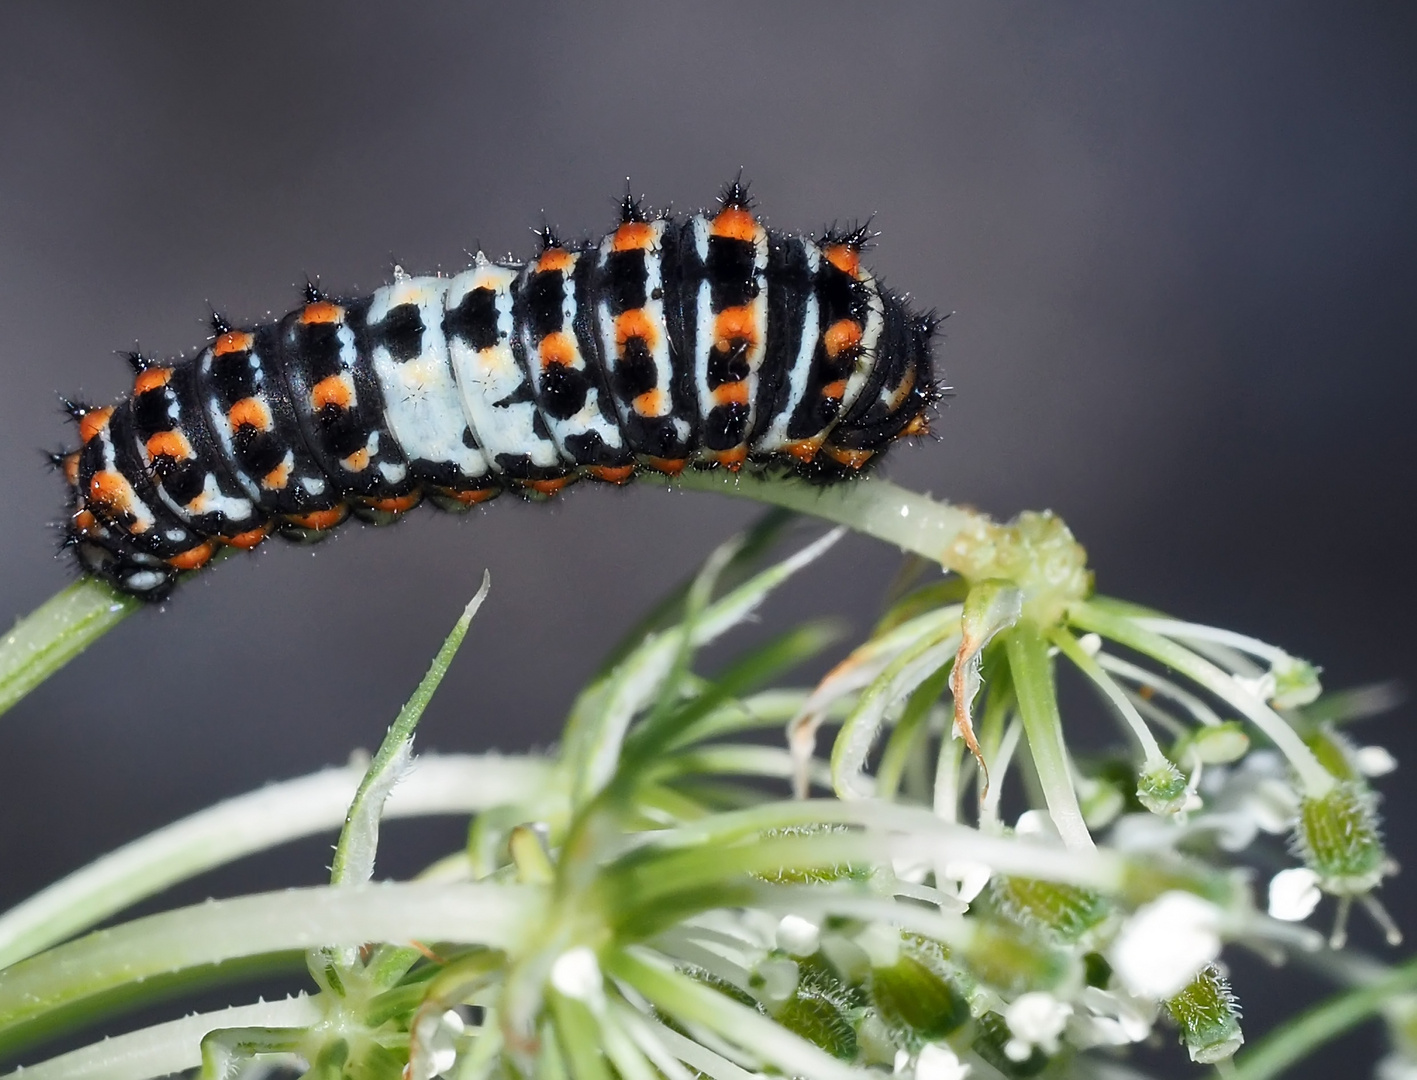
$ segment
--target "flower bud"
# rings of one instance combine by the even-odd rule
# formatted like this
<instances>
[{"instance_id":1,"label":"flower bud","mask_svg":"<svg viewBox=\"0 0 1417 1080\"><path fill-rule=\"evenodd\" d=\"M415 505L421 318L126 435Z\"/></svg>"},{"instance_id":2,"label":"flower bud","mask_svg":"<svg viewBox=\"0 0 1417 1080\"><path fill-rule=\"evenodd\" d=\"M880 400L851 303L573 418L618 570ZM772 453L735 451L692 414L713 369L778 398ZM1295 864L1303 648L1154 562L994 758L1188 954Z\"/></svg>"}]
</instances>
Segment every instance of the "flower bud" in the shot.
<instances>
[{"instance_id":1,"label":"flower bud","mask_svg":"<svg viewBox=\"0 0 1417 1080\"><path fill-rule=\"evenodd\" d=\"M1028 990L1049 989L1058 985L1071 973L1077 974L1077 962L1038 936L1008 922L980 920L962 954L962 961L969 971L983 981L1007 994L1020 993Z\"/></svg>"},{"instance_id":2,"label":"flower bud","mask_svg":"<svg viewBox=\"0 0 1417 1080\"><path fill-rule=\"evenodd\" d=\"M857 1039L855 1031L839 1004L826 995L811 989L800 987L796 992L772 1012L773 1017L779 1024L839 1059L849 1061L855 1058L857 1051Z\"/></svg>"},{"instance_id":3,"label":"flower bud","mask_svg":"<svg viewBox=\"0 0 1417 1080\"><path fill-rule=\"evenodd\" d=\"M1238 760L1248 752L1251 740L1240 722L1232 720L1197 728L1186 742L1185 749L1204 765L1228 764Z\"/></svg>"},{"instance_id":4,"label":"flower bud","mask_svg":"<svg viewBox=\"0 0 1417 1080\"><path fill-rule=\"evenodd\" d=\"M1160 815L1170 815L1181 809L1188 795L1186 778L1174 764L1163 760L1140 775L1137 781L1137 799L1151 812Z\"/></svg>"},{"instance_id":5,"label":"flower bud","mask_svg":"<svg viewBox=\"0 0 1417 1080\"><path fill-rule=\"evenodd\" d=\"M1368 892L1378 884L1387 870L1387 856L1381 840L1374 794L1360 782L1348 781L1336 784L1326 795L1302 800L1294 840L1297 851L1316 874L1323 889L1333 895L1352 896Z\"/></svg>"},{"instance_id":6,"label":"flower bud","mask_svg":"<svg viewBox=\"0 0 1417 1080\"><path fill-rule=\"evenodd\" d=\"M1039 930L1052 939L1065 944L1075 943L1105 919L1110 912L1110 905L1097 893L1077 886L1028 878L999 876L992 882L992 895L999 912L1009 920L1025 928Z\"/></svg>"},{"instance_id":7,"label":"flower bud","mask_svg":"<svg viewBox=\"0 0 1417 1080\"><path fill-rule=\"evenodd\" d=\"M970 1019L968 1002L946 976L943 965L937 958L913 949L902 948L891 966L872 968L868 982L870 998L881 1020L906 1044L913 1047L943 1038L956 1030Z\"/></svg>"},{"instance_id":8,"label":"flower bud","mask_svg":"<svg viewBox=\"0 0 1417 1080\"><path fill-rule=\"evenodd\" d=\"M1188 986L1165 1003L1166 1010L1180 1028L1181 1040L1188 1050L1192 1061L1199 1064L1211 1064L1231 1058L1245 1040L1239 1024L1240 1010L1227 981L1213 963L1202 970Z\"/></svg>"}]
</instances>

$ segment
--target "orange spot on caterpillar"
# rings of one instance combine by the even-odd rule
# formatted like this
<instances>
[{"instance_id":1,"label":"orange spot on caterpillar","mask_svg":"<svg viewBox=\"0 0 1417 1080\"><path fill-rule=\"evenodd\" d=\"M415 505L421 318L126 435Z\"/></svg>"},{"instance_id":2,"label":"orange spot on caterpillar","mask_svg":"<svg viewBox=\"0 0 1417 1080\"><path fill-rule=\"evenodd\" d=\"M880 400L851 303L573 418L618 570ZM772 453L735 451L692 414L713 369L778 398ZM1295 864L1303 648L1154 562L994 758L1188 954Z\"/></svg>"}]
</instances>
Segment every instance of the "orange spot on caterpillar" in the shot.
<instances>
[{"instance_id":1,"label":"orange spot on caterpillar","mask_svg":"<svg viewBox=\"0 0 1417 1080\"><path fill-rule=\"evenodd\" d=\"M364 504L373 509L386 513L397 514L405 512L417 506L422 497L420 493L415 492L402 496L379 499L373 499L363 500Z\"/></svg>"},{"instance_id":2,"label":"orange spot on caterpillar","mask_svg":"<svg viewBox=\"0 0 1417 1080\"><path fill-rule=\"evenodd\" d=\"M646 417L656 417L662 415L664 408L665 396L663 391L656 388L639 395L633 399L632 404L634 409L638 415Z\"/></svg>"},{"instance_id":3,"label":"orange spot on caterpillar","mask_svg":"<svg viewBox=\"0 0 1417 1080\"><path fill-rule=\"evenodd\" d=\"M283 490L289 482L291 468L289 464L282 462L264 476L261 481L262 487L268 490Z\"/></svg>"},{"instance_id":4,"label":"orange spot on caterpillar","mask_svg":"<svg viewBox=\"0 0 1417 1080\"><path fill-rule=\"evenodd\" d=\"M243 426L249 426L263 431L271 429L271 414L264 402L254 397L246 397L233 404L227 415L228 421L233 434Z\"/></svg>"},{"instance_id":5,"label":"orange spot on caterpillar","mask_svg":"<svg viewBox=\"0 0 1417 1080\"><path fill-rule=\"evenodd\" d=\"M905 436L921 436L929 433L929 423L923 413L916 416L906 425L901 434Z\"/></svg>"},{"instance_id":6,"label":"orange spot on caterpillar","mask_svg":"<svg viewBox=\"0 0 1417 1080\"><path fill-rule=\"evenodd\" d=\"M114 410L112 406L88 411L79 420L79 431L81 442L86 444L107 428Z\"/></svg>"},{"instance_id":7,"label":"orange spot on caterpillar","mask_svg":"<svg viewBox=\"0 0 1417 1080\"><path fill-rule=\"evenodd\" d=\"M713 399L717 405L739 404L747 404L749 400L749 392L746 380L722 384L712 391Z\"/></svg>"},{"instance_id":8,"label":"orange spot on caterpillar","mask_svg":"<svg viewBox=\"0 0 1417 1080\"><path fill-rule=\"evenodd\" d=\"M352 472L360 472L370 465L370 455L367 449L362 448L340 461L342 466Z\"/></svg>"},{"instance_id":9,"label":"orange spot on caterpillar","mask_svg":"<svg viewBox=\"0 0 1417 1080\"><path fill-rule=\"evenodd\" d=\"M813 460L820 449L821 443L820 437L789 442L783 445L782 451L804 463L809 463Z\"/></svg>"},{"instance_id":10,"label":"orange spot on caterpillar","mask_svg":"<svg viewBox=\"0 0 1417 1080\"><path fill-rule=\"evenodd\" d=\"M756 240L758 233L758 225L752 214L739 207L731 206L723 209L713 220L711 231L713 236L728 238L751 242Z\"/></svg>"},{"instance_id":11,"label":"orange spot on caterpillar","mask_svg":"<svg viewBox=\"0 0 1417 1080\"><path fill-rule=\"evenodd\" d=\"M751 306L745 305L726 309L715 316L715 349L726 352L732 348L735 341L745 342L750 346L756 346L759 339L757 320L756 315Z\"/></svg>"},{"instance_id":12,"label":"orange spot on caterpillar","mask_svg":"<svg viewBox=\"0 0 1417 1080\"><path fill-rule=\"evenodd\" d=\"M618 226L612 240L612 250L617 252L646 249L651 245L653 238L653 227L647 222L629 222Z\"/></svg>"},{"instance_id":13,"label":"orange spot on caterpillar","mask_svg":"<svg viewBox=\"0 0 1417 1080\"><path fill-rule=\"evenodd\" d=\"M347 376L340 374L327 376L312 387L310 395L313 408L318 411L329 405L344 409L349 408L353 398L352 388Z\"/></svg>"},{"instance_id":14,"label":"orange spot on caterpillar","mask_svg":"<svg viewBox=\"0 0 1417 1080\"><path fill-rule=\"evenodd\" d=\"M828 356L834 358L859 345L862 335L862 327L852 319L841 319L833 323L823 336L823 342Z\"/></svg>"},{"instance_id":15,"label":"orange spot on caterpillar","mask_svg":"<svg viewBox=\"0 0 1417 1080\"><path fill-rule=\"evenodd\" d=\"M73 515L72 522L74 527L77 531L86 533L95 528L97 524L97 520L89 510L85 509L79 511Z\"/></svg>"},{"instance_id":16,"label":"orange spot on caterpillar","mask_svg":"<svg viewBox=\"0 0 1417 1080\"><path fill-rule=\"evenodd\" d=\"M564 332L558 331L546 335L542 340L539 347L542 364L570 366L576 358L576 347L570 335Z\"/></svg>"},{"instance_id":17,"label":"orange spot on caterpillar","mask_svg":"<svg viewBox=\"0 0 1417 1080\"><path fill-rule=\"evenodd\" d=\"M568 485L576 478L572 475L548 479L525 481L523 486L546 496L552 496Z\"/></svg>"},{"instance_id":18,"label":"orange spot on caterpillar","mask_svg":"<svg viewBox=\"0 0 1417 1080\"><path fill-rule=\"evenodd\" d=\"M646 457L645 461L650 468L670 476L679 475L687 465L687 459L672 459L653 457Z\"/></svg>"},{"instance_id":19,"label":"orange spot on caterpillar","mask_svg":"<svg viewBox=\"0 0 1417 1080\"><path fill-rule=\"evenodd\" d=\"M254 339L252 334L240 331L229 331L220 335L216 340L213 346L213 355L218 356L249 351L253 345Z\"/></svg>"},{"instance_id":20,"label":"orange spot on caterpillar","mask_svg":"<svg viewBox=\"0 0 1417 1080\"><path fill-rule=\"evenodd\" d=\"M859 276L860 270L860 261L859 252L849 245L841 244L828 245L824 250L824 254L828 262L839 270L853 277Z\"/></svg>"},{"instance_id":21,"label":"orange spot on caterpillar","mask_svg":"<svg viewBox=\"0 0 1417 1080\"><path fill-rule=\"evenodd\" d=\"M155 367L146 369L137 375L135 380L134 389L135 394L141 394L164 387L170 380L173 374L172 369Z\"/></svg>"},{"instance_id":22,"label":"orange spot on caterpillar","mask_svg":"<svg viewBox=\"0 0 1417 1080\"><path fill-rule=\"evenodd\" d=\"M618 353L623 354L629 341L635 338L641 339L647 348L652 349L658 340L658 336L655 326L643 308L636 308L623 313L616 319L616 343Z\"/></svg>"},{"instance_id":23,"label":"orange spot on caterpillar","mask_svg":"<svg viewBox=\"0 0 1417 1080\"><path fill-rule=\"evenodd\" d=\"M102 470L95 473L90 480L88 493L90 502L102 509L117 513L130 514L136 497L131 484L122 474L111 470ZM134 531L144 531L135 527Z\"/></svg>"},{"instance_id":24,"label":"orange spot on caterpillar","mask_svg":"<svg viewBox=\"0 0 1417 1080\"><path fill-rule=\"evenodd\" d=\"M575 260L572 254L563 248L554 247L544 251L537 261L535 269L539 272L560 271L564 273L573 267Z\"/></svg>"},{"instance_id":25,"label":"orange spot on caterpillar","mask_svg":"<svg viewBox=\"0 0 1417 1080\"><path fill-rule=\"evenodd\" d=\"M223 542L229 546L245 550L252 549L266 539L269 534L270 525L264 525L230 537L224 538Z\"/></svg>"},{"instance_id":26,"label":"orange spot on caterpillar","mask_svg":"<svg viewBox=\"0 0 1417 1080\"><path fill-rule=\"evenodd\" d=\"M147 440L145 445L150 458L165 457L183 461L193 456L191 444L181 432L174 430L156 433Z\"/></svg>"},{"instance_id":27,"label":"orange spot on caterpillar","mask_svg":"<svg viewBox=\"0 0 1417 1080\"><path fill-rule=\"evenodd\" d=\"M168 565L180 571L188 571L195 570L205 565L215 555L216 545L211 541L206 541L200 544L166 560Z\"/></svg>"},{"instance_id":28,"label":"orange spot on caterpillar","mask_svg":"<svg viewBox=\"0 0 1417 1080\"><path fill-rule=\"evenodd\" d=\"M822 387L820 394L824 398L840 400L844 398L847 382L844 380L836 380Z\"/></svg>"},{"instance_id":29,"label":"orange spot on caterpillar","mask_svg":"<svg viewBox=\"0 0 1417 1080\"><path fill-rule=\"evenodd\" d=\"M723 467L735 472L741 469L747 458L747 448L744 444L734 448L714 453L713 458L716 463Z\"/></svg>"},{"instance_id":30,"label":"orange spot on caterpillar","mask_svg":"<svg viewBox=\"0 0 1417 1080\"><path fill-rule=\"evenodd\" d=\"M604 466L593 466L586 469L587 474L595 479L605 482L617 484L625 484L634 476L634 465L625 465L616 467Z\"/></svg>"},{"instance_id":31,"label":"orange spot on caterpillar","mask_svg":"<svg viewBox=\"0 0 1417 1080\"><path fill-rule=\"evenodd\" d=\"M318 301L307 304L302 311L299 320L303 325L337 323L342 321L344 313L341 307L333 303L325 301Z\"/></svg>"},{"instance_id":32,"label":"orange spot on caterpillar","mask_svg":"<svg viewBox=\"0 0 1417 1080\"><path fill-rule=\"evenodd\" d=\"M286 515L285 520L299 527L316 531L322 531L335 527L343 521L348 513L348 508L342 505L326 510L316 511L298 515Z\"/></svg>"},{"instance_id":33,"label":"orange spot on caterpillar","mask_svg":"<svg viewBox=\"0 0 1417 1080\"><path fill-rule=\"evenodd\" d=\"M839 463L853 469L859 469L874 455L874 451L866 450L856 450L827 446L824 450L828 456Z\"/></svg>"},{"instance_id":34,"label":"orange spot on caterpillar","mask_svg":"<svg viewBox=\"0 0 1417 1080\"><path fill-rule=\"evenodd\" d=\"M495 487L489 487L475 490L461 491L445 488L437 489L439 494L469 506L490 500L499 494L502 489Z\"/></svg>"}]
</instances>

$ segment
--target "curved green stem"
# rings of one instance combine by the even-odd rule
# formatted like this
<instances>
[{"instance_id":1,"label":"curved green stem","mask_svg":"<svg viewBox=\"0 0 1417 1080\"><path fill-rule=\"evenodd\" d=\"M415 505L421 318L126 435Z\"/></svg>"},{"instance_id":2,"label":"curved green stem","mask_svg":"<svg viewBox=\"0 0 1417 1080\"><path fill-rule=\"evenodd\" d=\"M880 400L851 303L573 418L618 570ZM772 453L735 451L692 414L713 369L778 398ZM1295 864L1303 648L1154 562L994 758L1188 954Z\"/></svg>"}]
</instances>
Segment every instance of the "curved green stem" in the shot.
<instances>
[{"instance_id":1,"label":"curved green stem","mask_svg":"<svg viewBox=\"0 0 1417 1080\"><path fill-rule=\"evenodd\" d=\"M543 914L542 891L523 886L463 884L388 884L382 885L296 889L210 902L151 916L109 929L101 930L0 971L0 1044L44 1015L151 978L237 959L329 944L430 940L504 947L516 945Z\"/></svg>"},{"instance_id":2,"label":"curved green stem","mask_svg":"<svg viewBox=\"0 0 1417 1080\"><path fill-rule=\"evenodd\" d=\"M140 1080L182 1072L203 1065L203 1056L213 1056L212 1050L236 1050L230 1057L239 1061L242 1050L269 1052L272 1046L283 1050L292 1042L291 1035L320 1023L324 1013L312 999L303 995L288 999L234 1007L180 1019L112 1037L5 1075L4 1080L119 1080ZM245 1036L240 1042L228 1039L223 1047L220 1035L237 1029ZM275 1037L261 1040L252 1029L268 1030Z\"/></svg>"},{"instance_id":3,"label":"curved green stem","mask_svg":"<svg viewBox=\"0 0 1417 1080\"><path fill-rule=\"evenodd\" d=\"M226 800L119 848L53 884L0 916L0 968L4 968L99 922L126 907L173 884L255 852L340 826L361 775L358 769L347 767L327 770ZM552 785L552 764L533 758L492 754L419 757L405 782L395 788L383 814L385 818L472 813L489 807L533 799Z\"/></svg>"},{"instance_id":4,"label":"curved green stem","mask_svg":"<svg viewBox=\"0 0 1417 1080\"><path fill-rule=\"evenodd\" d=\"M1042 631L1026 618L1008 632L1005 641L1013 684L1027 742L1050 814L1067 848L1074 851L1095 850L1074 789L1052 674L1052 664Z\"/></svg>"},{"instance_id":5,"label":"curved green stem","mask_svg":"<svg viewBox=\"0 0 1417 1080\"><path fill-rule=\"evenodd\" d=\"M826 486L811 484L796 478L715 470L707 471L687 470L671 481L672 488L714 492L751 499L828 520L918 554L938 564L963 528L988 518L981 514L918 494L882 479L866 478Z\"/></svg>"},{"instance_id":6,"label":"curved green stem","mask_svg":"<svg viewBox=\"0 0 1417 1080\"><path fill-rule=\"evenodd\" d=\"M97 579L86 577L65 588L18 622L0 642L0 714L6 711L71 659L141 606L141 601L118 592Z\"/></svg>"},{"instance_id":7,"label":"curved green stem","mask_svg":"<svg viewBox=\"0 0 1417 1080\"><path fill-rule=\"evenodd\" d=\"M1283 1024L1238 1058L1234 1071L1227 1074L1230 1080L1266 1080L1279 1075L1318 1047L1379 1012L1385 1003L1395 995L1417 989L1417 960L1410 960L1385 978L1362 987L1341 993Z\"/></svg>"}]
</instances>

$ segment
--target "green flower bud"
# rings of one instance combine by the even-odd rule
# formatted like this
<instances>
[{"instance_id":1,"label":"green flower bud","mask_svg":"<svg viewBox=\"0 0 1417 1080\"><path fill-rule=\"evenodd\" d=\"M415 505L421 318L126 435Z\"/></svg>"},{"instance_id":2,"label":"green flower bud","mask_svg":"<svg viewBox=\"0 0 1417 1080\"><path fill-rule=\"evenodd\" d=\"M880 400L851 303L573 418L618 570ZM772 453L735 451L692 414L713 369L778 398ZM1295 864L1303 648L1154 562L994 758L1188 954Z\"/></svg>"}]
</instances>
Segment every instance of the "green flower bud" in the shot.
<instances>
[{"instance_id":1,"label":"green flower bud","mask_svg":"<svg viewBox=\"0 0 1417 1080\"><path fill-rule=\"evenodd\" d=\"M1140 775L1137 781L1137 799L1153 814L1168 815L1179 811L1187 799L1187 782L1185 777L1173 763L1164 760Z\"/></svg>"},{"instance_id":2,"label":"green flower bud","mask_svg":"<svg viewBox=\"0 0 1417 1080\"><path fill-rule=\"evenodd\" d=\"M895 1032L900 1041L913 1048L948 1036L970 1019L969 1004L944 973L944 965L934 958L903 948L890 966L872 968L868 982L870 999L883 1023Z\"/></svg>"},{"instance_id":3,"label":"green flower bud","mask_svg":"<svg viewBox=\"0 0 1417 1080\"><path fill-rule=\"evenodd\" d=\"M1196 730L1186 742L1184 749L1204 765L1228 764L1238 760L1248 752L1250 741L1240 722L1232 720L1213 725L1203 726Z\"/></svg>"},{"instance_id":4,"label":"green flower bud","mask_svg":"<svg viewBox=\"0 0 1417 1080\"><path fill-rule=\"evenodd\" d=\"M857 1034L840 1006L825 995L809 989L800 989L772 1012L773 1017L779 1024L839 1059L849 1061L855 1058L857 1051Z\"/></svg>"},{"instance_id":5,"label":"green flower bud","mask_svg":"<svg viewBox=\"0 0 1417 1080\"><path fill-rule=\"evenodd\" d=\"M1275 688L1270 697L1271 704L1276 708L1282 709L1293 708L1309 704L1317 699L1322 690L1317 668L1312 664L1300 658L1284 655L1272 664L1270 674L1274 678Z\"/></svg>"},{"instance_id":6,"label":"green flower bud","mask_svg":"<svg viewBox=\"0 0 1417 1080\"><path fill-rule=\"evenodd\" d=\"M1012 923L980 920L968 944L962 951L962 963L974 976L1009 995L1032 990L1047 990L1059 985L1071 973L1076 973L1075 962L1040 936L1026 932Z\"/></svg>"},{"instance_id":7,"label":"green flower bud","mask_svg":"<svg viewBox=\"0 0 1417 1080\"><path fill-rule=\"evenodd\" d=\"M1182 1042L1187 1048L1192 1061L1199 1064L1211 1064L1231 1058L1245 1041L1239 1024L1240 1010L1227 982L1215 965L1209 965L1186 988L1165 1003L1165 1008L1180 1029Z\"/></svg>"},{"instance_id":8,"label":"green flower bud","mask_svg":"<svg viewBox=\"0 0 1417 1080\"><path fill-rule=\"evenodd\" d=\"M1357 781L1340 782L1324 796L1302 800L1294 841L1296 851L1319 877L1321 888L1334 895L1353 896L1368 892L1378 884L1387 870L1388 859L1381 840L1375 797L1366 786Z\"/></svg>"},{"instance_id":9,"label":"green flower bud","mask_svg":"<svg viewBox=\"0 0 1417 1080\"><path fill-rule=\"evenodd\" d=\"M1106 900L1095 892L1075 886L1028 878L997 876L991 882L992 895L999 912L1011 921L1025 928L1040 930L1047 936L1061 943L1074 944L1088 932L1105 920L1111 909Z\"/></svg>"}]
</instances>

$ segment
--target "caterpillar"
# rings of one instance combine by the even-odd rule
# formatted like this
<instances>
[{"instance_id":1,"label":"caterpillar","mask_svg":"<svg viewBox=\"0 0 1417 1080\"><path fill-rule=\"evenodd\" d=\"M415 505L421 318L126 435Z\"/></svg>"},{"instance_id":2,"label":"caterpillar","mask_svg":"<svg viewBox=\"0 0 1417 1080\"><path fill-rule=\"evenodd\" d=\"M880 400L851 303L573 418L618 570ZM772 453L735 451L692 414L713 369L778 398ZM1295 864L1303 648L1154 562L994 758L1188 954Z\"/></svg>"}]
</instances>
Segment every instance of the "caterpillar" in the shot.
<instances>
[{"instance_id":1,"label":"caterpillar","mask_svg":"<svg viewBox=\"0 0 1417 1080\"><path fill-rule=\"evenodd\" d=\"M743 184L735 180L711 210L688 216L652 214L627 193L614 229L598 241L568 245L543 228L536 257L523 264L476 256L471 267L453 276L410 276L396 268L393 280L365 298L333 299L309 284L302 305L276 321L241 329L214 314L211 340L195 356L168 362L131 352L133 394L103 408L64 402L78 426L79 449L52 455L70 487L71 511L64 537L82 569L139 598L162 599L181 573L204 566L222 545L249 550L273 533L297 540L317 540L351 515L387 524L426 499L443 509L463 512L507 489L546 498L579 477L622 485L644 469L674 475L686 468L780 469L826 483L857 474L897 437L924 434L938 391L930 351L938 317L913 312L862 265L867 229L831 230L816 239L783 234L760 223Z\"/></svg>"}]
</instances>

